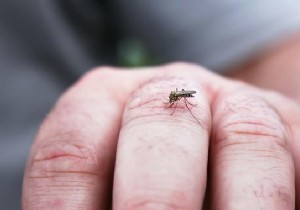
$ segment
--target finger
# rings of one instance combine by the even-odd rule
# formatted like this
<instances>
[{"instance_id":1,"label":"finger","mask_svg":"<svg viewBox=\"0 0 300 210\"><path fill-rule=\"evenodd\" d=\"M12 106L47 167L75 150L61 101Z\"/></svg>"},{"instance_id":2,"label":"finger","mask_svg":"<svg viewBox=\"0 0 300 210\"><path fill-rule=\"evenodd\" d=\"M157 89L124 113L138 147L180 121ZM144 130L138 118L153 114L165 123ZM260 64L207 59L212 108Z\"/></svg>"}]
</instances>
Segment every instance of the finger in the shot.
<instances>
[{"instance_id":1,"label":"finger","mask_svg":"<svg viewBox=\"0 0 300 210\"><path fill-rule=\"evenodd\" d=\"M300 209L300 122L298 122L298 123L291 127L293 135L293 139L291 143L291 148L294 160L295 170L296 171L295 176L296 194L296 209ZM297 116L300 116L300 115L299 111Z\"/></svg>"},{"instance_id":2,"label":"finger","mask_svg":"<svg viewBox=\"0 0 300 210\"><path fill-rule=\"evenodd\" d=\"M286 129L287 127L278 112L262 99L252 94L242 94L242 92L236 92L225 96L220 96L213 105L213 135L211 148L211 169L213 177L212 180L212 209L217 209L232 210L236 209L251 210L258 209L287 210L295 208L294 167L289 146L289 142L290 136Z\"/></svg>"},{"instance_id":3,"label":"finger","mask_svg":"<svg viewBox=\"0 0 300 210\"><path fill-rule=\"evenodd\" d=\"M180 78L161 77L150 81L136 90L127 104L124 112L122 127L119 138L114 185L114 198L113 203L114 209L122 210L147 209L182 209L197 210L201 208L205 191L206 182L208 143L208 139L210 127L210 111L207 99L201 88L196 86L192 83L193 79L184 77ZM188 98L199 106L195 107L189 107L196 118L192 116L183 100L179 100L175 111L171 109L164 109L164 103L171 91L177 88L182 88L196 90L197 92L194 98Z\"/></svg>"},{"instance_id":4,"label":"finger","mask_svg":"<svg viewBox=\"0 0 300 210\"><path fill-rule=\"evenodd\" d=\"M112 181L116 146L123 108L124 100L132 89L130 84L135 85L138 83L133 80L138 80L136 75L129 73L125 74L120 71L116 71L104 69L101 69L88 74L70 89L59 101L52 112L49 115L41 127L32 148L24 178L23 193L23 209L107 209L111 204ZM129 83L121 83L124 79Z\"/></svg>"},{"instance_id":5,"label":"finger","mask_svg":"<svg viewBox=\"0 0 300 210\"><path fill-rule=\"evenodd\" d=\"M288 98L283 96L283 95L273 92L268 91L264 91L263 93L262 91L262 97L263 97L271 104L272 104L276 105L276 109L280 113L281 113L284 119L283 121L287 123L287 127L290 132L291 136L289 144L290 146L293 157L295 169L295 174L296 196L296 209L300 209L300 140L300 108L299 103L293 101Z\"/></svg>"}]
</instances>

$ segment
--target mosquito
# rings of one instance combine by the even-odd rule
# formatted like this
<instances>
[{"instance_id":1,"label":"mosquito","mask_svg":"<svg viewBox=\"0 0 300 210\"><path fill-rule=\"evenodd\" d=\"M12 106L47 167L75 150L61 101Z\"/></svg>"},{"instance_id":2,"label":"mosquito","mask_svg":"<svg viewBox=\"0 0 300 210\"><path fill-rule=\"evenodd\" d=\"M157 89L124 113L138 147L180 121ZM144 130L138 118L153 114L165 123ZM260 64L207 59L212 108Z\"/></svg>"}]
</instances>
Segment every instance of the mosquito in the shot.
<instances>
[{"instance_id":1,"label":"mosquito","mask_svg":"<svg viewBox=\"0 0 300 210\"><path fill-rule=\"evenodd\" d=\"M180 91L179 92L177 87L176 90L177 91L171 91L170 95L169 96L169 102L166 104L169 104L169 107L167 108L171 108L175 103L175 107L172 113L170 114L172 115L174 114L177 107L178 102L182 99L184 99L185 105L189 111L191 115L195 118L195 119L200 125L200 122L194 115L191 111L189 107L188 108L188 104L193 105L191 106L196 106L196 105L191 103L186 99L189 98L194 97L194 94L196 94L196 91L192 90L185 90L183 89Z\"/></svg>"}]
</instances>

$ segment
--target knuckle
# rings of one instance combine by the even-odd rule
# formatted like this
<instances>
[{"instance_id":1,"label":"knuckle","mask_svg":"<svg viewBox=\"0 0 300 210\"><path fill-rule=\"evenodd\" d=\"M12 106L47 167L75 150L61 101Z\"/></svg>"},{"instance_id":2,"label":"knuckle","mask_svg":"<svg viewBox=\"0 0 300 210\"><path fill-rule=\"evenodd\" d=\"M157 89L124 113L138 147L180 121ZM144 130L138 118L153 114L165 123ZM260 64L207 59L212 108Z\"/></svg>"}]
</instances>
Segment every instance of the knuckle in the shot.
<instances>
[{"instance_id":1,"label":"knuckle","mask_svg":"<svg viewBox=\"0 0 300 210\"><path fill-rule=\"evenodd\" d=\"M90 138L92 132L94 128L102 125L95 119L96 118L84 109L85 104L79 104L80 102L76 103L72 103L66 100L67 101L60 101L46 117L41 125L36 138L40 142L39 150L45 150L49 148L49 145L54 145L55 148L64 147L65 145L69 145L73 142L79 142L80 144L84 144L85 139ZM86 147L90 147L87 144Z\"/></svg>"},{"instance_id":2,"label":"knuckle","mask_svg":"<svg viewBox=\"0 0 300 210\"><path fill-rule=\"evenodd\" d=\"M183 199L176 198L169 200L162 200L161 198L155 197L137 197L139 198L135 198L129 201L124 205L124 209L122 208L124 210L136 210L141 209L154 210L158 209L175 210L184 210L193 209L183 202Z\"/></svg>"},{"instance_id":3,"label":"knuckle","mask_svg":"<svg viewBox=\"0 0 300 210\"><path fill-rule=\"evenodd\" d=\"M240 144L261 143L268 147L272 147L277 146L287 149L288 145L286 132L285 125L276 111L261 99L255 97L243 96L235 96L226 101L226 109L219 122L218 127L216 131L216 135L217 143L223 146L235 145Z\"/></svg>"},{"instance_id":4,"label":"knuckle","mask_svg":"<svg viewBox=\"0 0 300 210\"><path fill-rule=\"evenodd\" d=\"M93 120L94 123L93 117L89 114L89 103L92 103L88 100L85 100L81 98L71 97L73 98L64 97L66 98L61 98L58 102L54 107L52 111L49 115L50 118L51 116L53 120L60 121L64 121L64 123L66 123L63 119L67 120L70 118L79 116L84 119L80 119L83 120ZM75 112L76 114L78 116L75 116Z\"/></svg>"},{"instance_id":5,"label":"knuckle","mask_svg":"<svg viewBox=\"0 0 300 210\"><path fill-rule=\"evenodd\" d=\"M171 68L175 67L180 68L192 68L190 67L196 68L194 67L200 68L195 64L194 64L186 62L182 62L178 61L179 62L173 62L166 65Z\"/></svg>"},{"instance_id":6,"label":"knuckle","mask_svg":"<svg viewBox=\"0 0 300 210\"><path fill-rule=\"evenodd\" d=\"M190 71L195 71L199 72L199 70L205 70L205 68L196 64L187 62L171 62L173 63L169 63L166 65L166 69L163 70L169 71L172 75L174 72L174 71L181 72L185 72L185 74L187 70Z\"/></svg>"},{"instance_id":7,"label":"knuckle","mask_svg":"<svg viewBox=\"0 0 300 210\"><path fill-rule=\"evenodd\" d=\"M96 194L100 185L105 181L111 182L113 171L114 154L106 145L106 143L101 144L93 141L87 141L91 135L91 127L85 128L81 125L74 122L70 124L71 120L55 119L49 120L42 126L32 147L30 156L28 161L24 178L23 191L23 207L30 209L46 209L50 206L56 207L59 206L63 209L73 209L68 205L74 202L74 194L80 195L91 194ZM85 197L79 198L76 202L89 205L90 200Z\"/></svg>"},{"instance_id":8,"label":"knuckle","mask_svg":"<svg viewBox=\"0 0 300 210\"><path fill-rule=\"evenodd\" d=\"M121 72L117 71L117 68L106 66L100 66L102 67L97 67L88 71L85 73L83 75L75 85L75 86L79 84L93 84L102 85L104 87L111 84L112 82L110 81L120 77L119 75L120 73ZM99 84L99 81L101 81L101 83Z\"/></svg>"},{"instance_id":9,"label":"knuckle","mask_svg":"<svg viewBox=\"0 0 300 210\"><path fill-rule=\"evenodd\" d=\"M102 77L104 76L105 77L109 76L115 72L116 68L108 66L102 66L100 67L96 67L85 73L82 77L84 79L86 79Z\"/></svg>"},{"instance_id":10,"label":"knuckle","mask_svg":"<svg viewBox=\"0 0 300 210\"><path fill-rule=\"evenodd\" d=\"M286 143L286 138L282 129L271 126L272 124L255 119L251 120L248 119L244 121L239 120L238 122L233 122L223 125L222 131L220 133L218 137L218 141L225 143L224 141L231 141L227 143L235 144L234 143L238 144L258 142L265 140L276 143L281 146L286 147L287 141Z\"/></svg>"},{"instance_id":11,"label":"knuckle","mask_svg":"<svg viewBox=\"0 0 300 210\"><path fill-rule=\"evenodd\" d=\"M42 139L49 143L42 143L38 145L34 145L27 165L27 169L25 173L23 187L23 198L22 200L24 209L40 209L51 208L74 209L69 205L72 203L78 203L85 206L89 205L90 199L79 196L75 202L72 196L74 193L83 195L89 193L96 194L99 186L103 180L110 180L110 175L112 174L112 170L108 165L106 156L102 153L96 153L95 145L90 145L82 143L82 139L73 136L73 134L65 134L65 136L61 135L57 138Z\"/></svg>"},{"instance_id":12,"label":"knuckle","mask_svg":"<svg viewBox=\"0 0 300 210\"><path fill-rule=\"evenodd\" d=\"M32 154L30 158L29 165L30 173L28 176L32 178L47 177L52 177L61 176L64 174L80 174L86 176L103 176L106 174L107 166L107 159L104 151L100 152L96 152L96 145L88 144L82 142L84 142L77 133L67 133L61 134L57 137L49 139L42 140L43 143L34 146L32 150Z\"/></svg>"},{"instance_id":13,"label":"knuckle","mask_svg":"<svg viewBox=\"0 0 300 210\"><path fill-rule=\"evenodd\" d=\"M199 89L195 87L195 85L189 83L184 79L180 77L172 77L165 76L161 77L155 77L143 84L136 90L132 92L125 106L122 127L138 120L146 123L163 119L166 122L174 122L174 118L178 122L190 125L191 123L199 124L206 129L208 126L210 118L209 106L206 99ZM176 98L174 103L170 103L170 93L178 87L193 87L190 89L197 91L198 94L192 97L183 96Z\"/></svg>"}]
</instances>

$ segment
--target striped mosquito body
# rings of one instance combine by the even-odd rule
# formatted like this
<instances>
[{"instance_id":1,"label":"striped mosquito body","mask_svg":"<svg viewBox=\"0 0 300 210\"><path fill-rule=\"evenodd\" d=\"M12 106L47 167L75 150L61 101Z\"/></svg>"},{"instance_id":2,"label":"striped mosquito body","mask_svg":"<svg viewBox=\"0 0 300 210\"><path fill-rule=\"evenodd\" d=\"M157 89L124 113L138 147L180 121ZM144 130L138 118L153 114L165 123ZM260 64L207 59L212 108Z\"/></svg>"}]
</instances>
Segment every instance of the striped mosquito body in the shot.
<instances>
[{"instance_id":1,"label":"striped mosquito body","mask_svg":"<svg viewBox=\"0 0 300 210\"><path fill-rule=\"evenodd\" d=\"M171 91L171 93L169 95L169 103L168 101L169 107L167 108L171 108L175 103L175 106L174 111L170 114L173 115L177 107L178 102L182 99L184 99L185 104L189 111L192 116L196 119L198 123L200 123L199 121L194 115L191 111L187 104L189 104L193 106L197 106L195 104L191 104L187 99L187 98L191 98L195 96L193 95L196 94L196 91L192 90L186 90L182 89L180 92L176 87L176 91Z\"/></svg>"},{"instance_id":2,"label":"striped mosquito body","mask_svg":"<svg viewBox=\"0 0 300 210\"><path fill-rule=\"evenodd\" d=\"M178 91L176 87L176 91L171 91L170 95L169 96L169 103L172 104L178 101L182 98L195 97L192 95L196 93L196 91L190 90L186 90L182 89L181 91Z\"/></svg>"}]
</instances>

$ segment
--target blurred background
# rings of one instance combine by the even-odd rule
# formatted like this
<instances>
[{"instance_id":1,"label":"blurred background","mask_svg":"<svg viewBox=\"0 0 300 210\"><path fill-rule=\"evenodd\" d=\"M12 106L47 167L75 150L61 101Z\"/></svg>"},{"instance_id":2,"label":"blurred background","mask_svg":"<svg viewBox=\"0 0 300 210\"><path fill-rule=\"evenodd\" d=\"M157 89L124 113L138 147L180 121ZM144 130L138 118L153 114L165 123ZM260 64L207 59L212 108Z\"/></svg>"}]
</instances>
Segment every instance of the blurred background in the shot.
<instances>
[{"instance_id":1,"label":"blurred background","mask_svg":"<svg viewBox=\"0 0 300 210\"><path fill-rule=\"evenodd\" d=\"M295 37L300 31L300 0L254 0L250 1L230 0L214 0L168 1L154 0L150 1L128 0L66 0L62 1L54 0L32 0L22 1L0 0L0 209L8 210L21 209L21 195L23 171L31 143L40 123L51 108L61 93L84 73L93 67L105 65L132 67L155 65L175 61L186 61L200 64L217 73L226 74L258 58L278 43L291 37Z\"/></svg>"}]
</instances>

